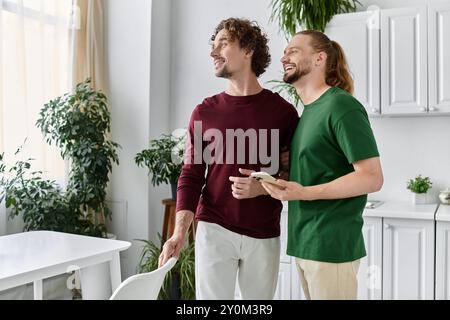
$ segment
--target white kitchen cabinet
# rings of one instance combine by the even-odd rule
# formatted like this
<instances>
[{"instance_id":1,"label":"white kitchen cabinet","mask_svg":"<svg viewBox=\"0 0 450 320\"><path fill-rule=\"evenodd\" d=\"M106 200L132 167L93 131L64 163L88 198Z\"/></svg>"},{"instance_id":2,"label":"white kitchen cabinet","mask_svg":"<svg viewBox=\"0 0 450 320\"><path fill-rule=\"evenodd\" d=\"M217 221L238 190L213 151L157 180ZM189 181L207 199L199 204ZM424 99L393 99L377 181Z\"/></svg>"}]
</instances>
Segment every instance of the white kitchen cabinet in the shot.
<instances>
[{"instance_id":1,"label":"white kitchen cabinet","mask_svg":"<svg viewBox=\"0 0 450 320\"><path fill-rule=\"evenodd\" d=\"M286 253L287 249L287 232L288 216L287 211L283 211L281 215L280 222L280 262L283 263L291 263L291 257Z\"/></svg>"},{"instance_id":2,"label":"white kitchen cabinet","mask_svg":"<svg viewBox=\"0 0 450 320\"><path fill-rule=\"evenodd\" d=\"M274 300L287 300L291 299L291 264L289 263L280 263L280 267L278 277L278 281L277 288L275 293Z\"/></svg>"},{"instance_id":3,"label":"white kitchen cabinet","mask_svg":"<svg viewBox=\"0 0 450 320\"><path fill-rule=\"evenodd\" d=\"M358 273L358 300L382 300L382 222L382 218L378 217L364 217L363 234L367 256L361 259L361 261Z\"/></svg>"},{"instance_id":4,"label":"white kitchen cabinet","mask_svg":"<svg viewBox=\"0 0 450 320\"><path fill-rule=\"evenodd\" d=\"M428 113L428 96L427 87L428 83L427 60L427 6L421 6L419 7L409 7L381 10L381 96L382 110L383 114L403 114Z\"/></svg>"},{"instance_id":5,"label":"white kitchen cabinet","mask_svg":"<svg viewBox=\"0 0 450 320\"><path fill-rule=\"evenodd\" d=\"M380 112L380 47L379 10L374 11L370 11L336 15L328 24L325 32L330 39L336 41L343 47L349 67L351 73L354 80L354 95L364 106L369 114L377 116Z\"/></svg>"},{"instance_id":6,"label":"white kitchen cabinet","mask_svg":"<svg viewBox=\"0 0 450 320\"><path fill-rule=\"evenodd\" d=\"M280 223L280 263L278 279L277 288L274 299L277 300L287 300L291 299L291 257L286 254L287 246L287 240L288 206L287 202L283 204L283 209L281 214Z\"/></svg>"},{"instance_id":7,"label":"white kitchen cabinet","mask_svg":"<svg viewBox=\"0 0 450 320\"><path fill-rule=\"evenodd\" d=\"M291 267L291 300L306 300L306 299L300 279L295 261L295 258L292 258Z\"/></svg>"},{"instance_id":8,"label":"white kitchen cabinet","mask_svg":"<svg viewBox=\"0 0 450 320\"><path fill-rule=\"evenodd\" d=\"M428 63L429 85L429 111L434 113L439 112L450 112L450 4L448 0L444 3L433 3L428 6Z\"/></svg>"},{"instance_id":9,"label":"white kitchen cabinet","mask_svg":"<svg viewBox=\"0 0 450 320\"><path fill-rule=\"evenodd\" d=\"M305 298L301 285L296 267L295 261L295 257L292 257L286 254L287 247L288 219L288 203L284 203L283 211L281 215L281 232L280 239L281 241L280 268L278 284L276 298L282 299L299 300L304 300ZM289 283L285 282L289 280Z\"/></svg>"},{"instance_id":10,"label":"white kitchen cabinet","mask_svg":"<svg viewBox=\"0 0 450 320\"><path fill-rule=\"evenodd\" d=\"M434 220L401 219L395 218L383 218L383 294L383 299L387 300L400 299L434 299L434 243L435 239L434 224Z\"/></svg>"},{"instance_id":11,"label":"white kitchen cabinet","mask_svg":"<svg viewBox=\"0 0 450 320\"><path fill-rule=\"evenodd\" d=\"M436 279L435 283L436 287L436 300L450 300L450 205L440 205L440 206L436 214Z\"/></svg>"}]
</instances>

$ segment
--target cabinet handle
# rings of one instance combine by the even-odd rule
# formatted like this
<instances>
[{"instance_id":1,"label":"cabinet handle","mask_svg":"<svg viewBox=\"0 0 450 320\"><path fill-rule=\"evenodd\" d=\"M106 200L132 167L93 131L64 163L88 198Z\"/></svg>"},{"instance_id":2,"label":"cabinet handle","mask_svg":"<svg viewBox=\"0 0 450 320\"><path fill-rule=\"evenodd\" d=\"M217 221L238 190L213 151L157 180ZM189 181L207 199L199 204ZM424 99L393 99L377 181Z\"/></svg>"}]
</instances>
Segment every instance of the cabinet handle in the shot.
<instances>
[{"instance_id":1,"label":"cabinet handle","mask_svg":"<svg viewBox=\"0 0 450 320\"><path fill-rule=\"evenodd\" d=\"M422 112L426 112L427 111L425 107L421 107L420 110Z\"/></svg>"},{"instance_id":2,"label":"cabinet handle","mask_svg":"<svg viewBox=\"0 0 450 320\"><path fill-rule=\"evenodd\" d=\"M371 109L372 113L377 114L379 113L379 110L375 108L373 108Z\"/></svg>"},{"instance_id":3,"label":"cabinet handle","mask_svg":"<svg viewBox=\"0 0 450 320\"><path fill-rule=\"evenodd\" d=\"M386 223L384 225L385 229L390 229L391 227L391 225Z\"/></svg>"},{"instance_id":4,"label":"cabinet handle","mask_svg":"<svg viewBox=\"0 0 450 320\"><path fill-rule=\"evenodd\" d=\"M434 107L429 107L429 111L433 112L438 110Z\"/></svg>"}]
</instances>

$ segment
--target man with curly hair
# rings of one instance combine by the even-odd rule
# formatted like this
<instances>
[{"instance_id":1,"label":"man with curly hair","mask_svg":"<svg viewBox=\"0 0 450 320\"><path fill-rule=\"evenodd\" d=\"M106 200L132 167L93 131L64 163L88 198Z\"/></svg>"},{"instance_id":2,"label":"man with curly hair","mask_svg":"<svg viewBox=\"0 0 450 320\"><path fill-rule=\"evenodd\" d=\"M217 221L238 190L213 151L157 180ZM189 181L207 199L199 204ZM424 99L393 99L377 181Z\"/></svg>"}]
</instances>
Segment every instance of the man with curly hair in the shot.
<instances>
[{"instance_id":1,"label":"man with curly hair","mask_svg":"<svg viewBox=\"0 0 450 320\"><path fill-rule=\"evenodd\" d=\"M252 160L257 150L271 150L271 174L277 174L281 149L289 145L298 121L298 114L295 108L277 94L262 88L257 78L264 73L270 62L270 57L267 37L256 23L243 19L230 18L220 22L211 38L212 44L211 56L215 67L215 76L228 79L228 86L225 91L206 99L194 109L190 120L188 145L185 162L178 183L176 224L173 236L164 244L160 259L161 266L172 256L178 257L185 242L185 235L194 217L198 223L196 235L196 299L234 299L236 279L243 299L273 299L277 284L280 252L280 215L282 208L281 202L268 196L260 184L249 177L251 172L263 170L269 164L262 159ZM246 146L240 149L229 143L229 137L232 141L241 139L243 133ZM212 146L215 152L212 162L207 160L204 155L210 153ZM227 136L227 146L218 142L219 136ZM257 133L257 143L251 139L253 133ZM198 155L204 156L199 163ZM213 138L207 134L213 132Z\"/></svg>"}]
</instances>

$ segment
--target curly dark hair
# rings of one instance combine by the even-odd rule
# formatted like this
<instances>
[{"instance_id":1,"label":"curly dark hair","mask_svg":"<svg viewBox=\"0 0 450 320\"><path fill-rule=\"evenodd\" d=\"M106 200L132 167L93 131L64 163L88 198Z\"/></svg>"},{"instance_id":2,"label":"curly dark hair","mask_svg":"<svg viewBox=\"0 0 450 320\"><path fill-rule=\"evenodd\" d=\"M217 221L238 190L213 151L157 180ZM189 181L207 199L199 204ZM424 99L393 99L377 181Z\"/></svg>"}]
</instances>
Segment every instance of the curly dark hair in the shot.
<instances>
[{"instance_id":1,"label":"curly dark hair","mask_svg":"<svg viewBox=\"0 0 450 320\"><path fill-rule=\"evenodd\" d=\"M230 36L230 41L238 40L241 48L253 51L252 60L252 70L255 74L258 77L265 72L271 61L268 44L268 39L266 35L255 21L250 21L246 19L228 18L220 22L216 28L211 38L212 43L219 32L223 29L227 30Z\"/></svg>"}]
</instances>

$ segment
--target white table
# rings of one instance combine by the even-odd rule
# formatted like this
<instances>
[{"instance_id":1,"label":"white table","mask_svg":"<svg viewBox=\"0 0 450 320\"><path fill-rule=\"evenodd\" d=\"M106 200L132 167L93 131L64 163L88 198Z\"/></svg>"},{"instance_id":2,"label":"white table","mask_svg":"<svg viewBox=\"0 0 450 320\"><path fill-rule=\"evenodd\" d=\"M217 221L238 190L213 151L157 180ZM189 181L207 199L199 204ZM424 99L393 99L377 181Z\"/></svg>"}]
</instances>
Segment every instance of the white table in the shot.
<instances>
[{"instance_id":1,"label":"white table","mask_svg":"<svg viewBox=\"0 0 450 320\"><path fill-rule=\"evenodd\" d=\"M111 288L113 292L121 282L120 263L119 252L128 249L132 244L128 242L49 231L32 231L4 236L0 236L0 291L32 282L34 283L34 299L38 300L42 299L42 280L54 276L78 269L82 272L81 283L84 298L96 299L88 292L84 292L93 284L83 286L83 278L92 279L88 273L97 266L106 262L109 263L110 270Z\"/></svg>"}]
</instances>

